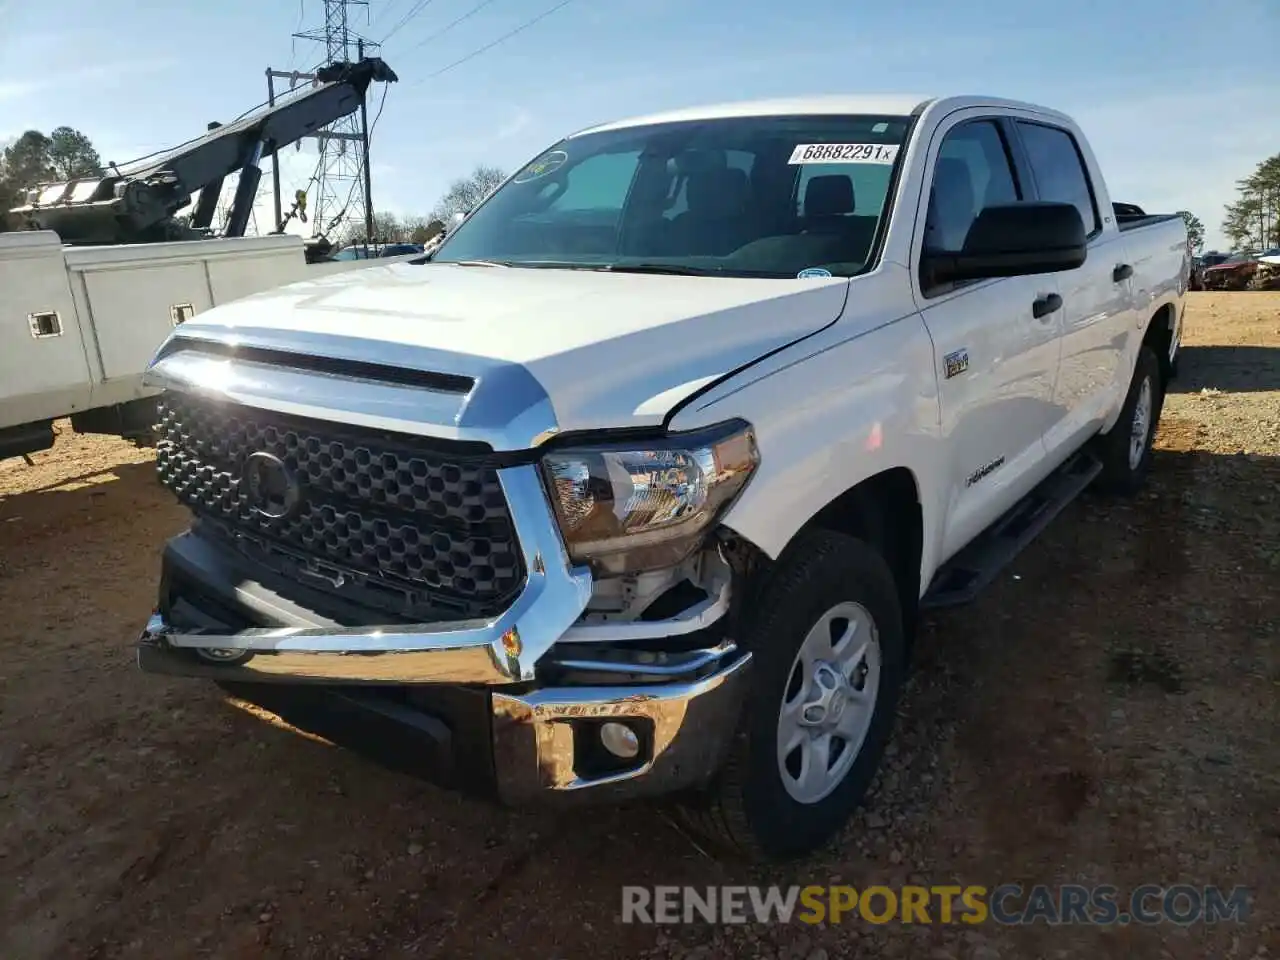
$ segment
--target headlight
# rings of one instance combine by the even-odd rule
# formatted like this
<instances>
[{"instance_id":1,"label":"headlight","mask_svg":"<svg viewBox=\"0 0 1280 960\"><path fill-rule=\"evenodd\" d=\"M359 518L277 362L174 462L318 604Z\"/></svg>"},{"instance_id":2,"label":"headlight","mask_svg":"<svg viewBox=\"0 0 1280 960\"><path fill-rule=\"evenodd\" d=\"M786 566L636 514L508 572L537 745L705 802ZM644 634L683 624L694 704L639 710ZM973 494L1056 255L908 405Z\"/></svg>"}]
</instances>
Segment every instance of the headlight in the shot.
<instances>
[{"instance_id":1,"label":"headlight","mask_svg":"<svg viewBox=\"0 0 1280 960\"><path fill-rule=\"evenodd\" d=\"M709 527L742 490L760 460L751 426L742 421L730 421L710 428L648 441L627 442L550 452L542 460L555 511L571 558L576 562L590 564L599 575L616 575L676 565L697 548Z\"/></svg>"}]
</instances>

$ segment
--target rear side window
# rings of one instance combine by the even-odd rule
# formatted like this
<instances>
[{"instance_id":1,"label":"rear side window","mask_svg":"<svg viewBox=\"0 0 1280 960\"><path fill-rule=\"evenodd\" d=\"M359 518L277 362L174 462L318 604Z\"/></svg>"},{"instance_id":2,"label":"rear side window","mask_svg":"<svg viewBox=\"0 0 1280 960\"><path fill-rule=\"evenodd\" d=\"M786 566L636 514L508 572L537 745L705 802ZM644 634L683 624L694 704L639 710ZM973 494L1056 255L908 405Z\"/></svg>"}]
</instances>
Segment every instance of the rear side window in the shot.
<instances>
[{"instance_id":1,"label":"rear side window","mask_svg":"<svg viewBox=\"0 0 1280 960\"><path fill-rule=\"evenodd\" d=\"M1085 166L1076 142L1070 133L1061 129L1019 120L1017 125L1036 183L1040 200L1073 203L1078 209L1087 232L1091 234L1100 230L1099 217Z\"/></svg>"}]
</instances>

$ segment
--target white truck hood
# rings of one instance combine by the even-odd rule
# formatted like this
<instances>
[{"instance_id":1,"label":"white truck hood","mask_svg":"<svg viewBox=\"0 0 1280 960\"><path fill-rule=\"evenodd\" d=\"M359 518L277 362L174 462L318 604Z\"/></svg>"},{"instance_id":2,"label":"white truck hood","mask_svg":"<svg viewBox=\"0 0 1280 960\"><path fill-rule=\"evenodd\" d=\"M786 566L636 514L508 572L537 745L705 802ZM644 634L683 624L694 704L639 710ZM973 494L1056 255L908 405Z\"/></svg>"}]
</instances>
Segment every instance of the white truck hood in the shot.
<instances>
[{"instance_id":1,"label":"white truck hood","mask_svg":"<svg viewBox=\"0 0 1280 960\"><path fill-rule=\"evenodd\" d=\"M675 404L706 384L834 321L843 309L849 283L844 279L746 279L433 264L396 264L305 281L230 303L191 320L175 331L175 341L211 341L223 348L245 345L325 357L337 361L348 360L474 378L474 390L530 392L534 380L551 406L556 432L658 425ZM465 436L467 406L494 410L494 396L477 405L474 395L452 410L442 405L442 435ZM181 344L170 342L159 357Z\"/></svg>"}]
</instances>

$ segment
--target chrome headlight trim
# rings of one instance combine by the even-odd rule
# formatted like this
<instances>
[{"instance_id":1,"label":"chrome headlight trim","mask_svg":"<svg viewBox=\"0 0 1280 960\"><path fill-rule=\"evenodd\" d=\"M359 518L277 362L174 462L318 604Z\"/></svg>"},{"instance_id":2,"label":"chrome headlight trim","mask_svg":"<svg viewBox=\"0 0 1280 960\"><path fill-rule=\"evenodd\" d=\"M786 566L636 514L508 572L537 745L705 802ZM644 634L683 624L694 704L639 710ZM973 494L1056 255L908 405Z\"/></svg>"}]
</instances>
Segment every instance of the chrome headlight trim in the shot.
<instances>
[{"instance_id":1,"label":"chrome headlight trim","mask_svg":"<svg viewBox=\"0 0 1280 960\"><path fill-rule=\"evenodd\" d=\"M752 425L737 418L694 431L675 433L649 439L623 439L552 449L541 456L541 467L551 503L572 562L589 564L597 575L618 575L674 566L695 551L715 522L744 489L760 460Z\"/></svg>"}]
</instances>

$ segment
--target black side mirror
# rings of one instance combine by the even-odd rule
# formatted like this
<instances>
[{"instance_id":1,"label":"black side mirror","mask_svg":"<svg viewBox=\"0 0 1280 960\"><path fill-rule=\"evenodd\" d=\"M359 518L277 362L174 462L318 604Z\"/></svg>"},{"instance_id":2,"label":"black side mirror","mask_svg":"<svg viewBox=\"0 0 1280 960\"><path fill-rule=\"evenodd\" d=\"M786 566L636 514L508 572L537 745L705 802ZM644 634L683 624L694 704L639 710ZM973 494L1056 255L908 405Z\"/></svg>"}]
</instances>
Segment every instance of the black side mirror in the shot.
<instances>
[{"instance_id":1,"label":"black side mirror","mask_svg":"<svg viewBox=\"0 0 1280 960\"><path fill-rule=\"evenodd\" d=\"M1021 276L1056 272L1078 268L1085 262L1087 254L1087 234L1079 211L1073 204L1052 202L1022 202L985 207L978 215L969 229L960 253L925 251L926 276L935 284L999 277Z\"/></svg>"}]
</instances>

